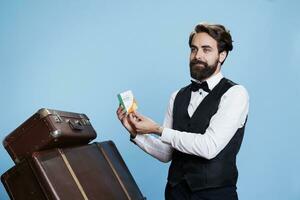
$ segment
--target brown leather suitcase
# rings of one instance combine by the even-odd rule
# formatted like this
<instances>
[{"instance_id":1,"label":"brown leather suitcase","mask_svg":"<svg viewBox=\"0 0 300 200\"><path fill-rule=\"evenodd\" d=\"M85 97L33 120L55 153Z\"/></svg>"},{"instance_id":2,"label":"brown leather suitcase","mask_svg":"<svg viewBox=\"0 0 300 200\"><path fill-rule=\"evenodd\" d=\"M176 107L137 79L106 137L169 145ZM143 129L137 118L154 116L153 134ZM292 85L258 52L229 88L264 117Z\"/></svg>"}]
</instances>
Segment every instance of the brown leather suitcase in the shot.
<instances>
[{"instance_id":1,"label":"brown leather suitcase","mask_svg":"<svg viewBox=\"0 0 300 200\"><path fill-rule=\"evenodd\" d=\"M96 133L90 122L88 117L84 114L74 113L48 109L43 108L38 111L10 134L3 140L3 144L5 148L8 152L16 164L23 159L31 155L32 152L58 147L64 147L74 145L80 145L89 143L89 142L97 137Z\"/></svg>"},{"instance_id":2,"label":"brown leather suitcase","mask_svg":"<svg viewBox=\"0 0 300 200\"><path fill-rule=\"evenodd\" d=\"M111 140L106 142L98 143L76 147L68 148L59 148L33 153L32 158L24 160L1 176L1 179L12 200L25 200L29 199L34 200L70 200L138 200L145 199L138 187L115 145Z\"/></svg>"},{"instance_id":3,"label":"brown leather suitcase","mask_svg":"<svg viewBox=\"0 0 300 200\"><path fill-rule=\"evenodd\" d=\"M11 200L38 200L36 199L43 200L47 200L33 172L30 167L29 162L25 161L27 160L23 160L15 166L11 168L1 176L1 180Z\"/></svg>"}]
</instances>

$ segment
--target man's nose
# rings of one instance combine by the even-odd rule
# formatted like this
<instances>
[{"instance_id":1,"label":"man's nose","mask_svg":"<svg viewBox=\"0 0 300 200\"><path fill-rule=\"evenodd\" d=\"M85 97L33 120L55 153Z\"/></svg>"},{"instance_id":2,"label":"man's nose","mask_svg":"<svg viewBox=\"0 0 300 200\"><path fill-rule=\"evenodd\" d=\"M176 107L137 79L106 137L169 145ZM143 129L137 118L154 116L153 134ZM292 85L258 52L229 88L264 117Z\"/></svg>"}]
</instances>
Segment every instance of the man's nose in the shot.
<instances>
[{"instance_id":1,"label":"man's nose","mask_svg":"<svg viewBox=\"0 0 300 200\"><path fill-rule=\"evenodd\" d=\"M195 58L198 60L202 60L203 58L203 52L200 50L198 50L195 55Z\"/></svg>"}]
</instances>

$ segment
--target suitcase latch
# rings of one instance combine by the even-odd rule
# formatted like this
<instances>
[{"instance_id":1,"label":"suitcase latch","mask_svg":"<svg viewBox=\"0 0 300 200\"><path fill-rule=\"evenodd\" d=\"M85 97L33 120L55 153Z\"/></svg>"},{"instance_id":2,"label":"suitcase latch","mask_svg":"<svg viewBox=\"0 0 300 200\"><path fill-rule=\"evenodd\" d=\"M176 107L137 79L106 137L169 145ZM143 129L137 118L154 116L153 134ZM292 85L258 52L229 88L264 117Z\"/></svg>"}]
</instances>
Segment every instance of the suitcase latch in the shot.
<instances>
[{"instance_id":1,"label":"suitcase latch","mask_svg":"<svg viewBox=\"0 0 300 200\"><path fill-rule=\"evenodd\" d=\"M81 121L77 120L72 121L74 120L69 120L69 124L72 129L77 130L83 130L84 128L84 127Z\"/></svg>"},{"instance_id":2,"label":"suitcase latch","mask_svg":"<svg viewBox=\"0 0 300 200\"><path fill-rule=\"evenodd\" d=\"M87 119L82 119L83 124L86 125L91 125L90 121Z\"/></svg>"}]
</instances>

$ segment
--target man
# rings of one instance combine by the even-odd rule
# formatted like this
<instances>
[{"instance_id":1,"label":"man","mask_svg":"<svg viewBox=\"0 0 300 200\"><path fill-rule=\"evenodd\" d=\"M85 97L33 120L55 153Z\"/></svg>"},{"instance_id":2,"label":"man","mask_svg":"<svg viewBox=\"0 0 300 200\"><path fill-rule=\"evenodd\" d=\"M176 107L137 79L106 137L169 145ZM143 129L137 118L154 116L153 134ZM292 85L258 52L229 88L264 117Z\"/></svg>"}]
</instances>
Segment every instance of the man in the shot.
<instances>
[{"instance_id":1,"label":"man","mask_svg":"<svg viewBox=\"0 0 300 200\"><path fill-rule=\"evenodd\" d=\"M248 93L244 87L233 82L223 76L220 70L229 52L233 49L231 36L224 26L217 24L197 24L189 39L190 52L190 72L192 83L173 93L170 100L163 127L152 120L136 112L128 115L119 107L117 113L119 119L131 135L131 140L146 152L163 162L172 161L169 169L168 182L165 191L165 199L170 200L184 199L227 200L234 200L238 199L236 188L238 173L236 165L236 156L242 143L249 105ZM151 133L160 136L155 138Z\"/></svg>"}]
</instances>

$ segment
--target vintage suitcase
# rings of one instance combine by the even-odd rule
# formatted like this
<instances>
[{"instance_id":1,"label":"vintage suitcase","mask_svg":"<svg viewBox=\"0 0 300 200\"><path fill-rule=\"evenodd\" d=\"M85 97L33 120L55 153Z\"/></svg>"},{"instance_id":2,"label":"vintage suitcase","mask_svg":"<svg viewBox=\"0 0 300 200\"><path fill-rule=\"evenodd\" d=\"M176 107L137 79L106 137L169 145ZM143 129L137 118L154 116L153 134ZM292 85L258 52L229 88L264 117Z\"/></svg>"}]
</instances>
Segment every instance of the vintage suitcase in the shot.
<instances>
[{"instance_id":1,"label":"vintage suitcase","mask_svg":"<svg viewBox=\"0 0 300 200\"><path fill-rule=\"evenodd\" d=\"M26 157L31 155L31 153L36 151L58 147L64 147L74 145L88 144L92 140L96 138L96 133L90 122L88 117L84 114L74 113L48 109L41 109L33 115L10 134L3 140L3 144L5 148L13 159L16 164Z\"/></svg>"},{"instance_id":2,"label":"vintage suitcase","mask_svg":"<svg viewBox=\"0 0 300 200\"><path fill-rule=\"evenodd\" d=\"M32 158L24 160L2 175L1 179L12 200L25 200L29 199L34 200L69 200L138 200L145 199L142 194L132 176L116 147L112 141L97 143L77 147L63 148L57 148L33 153Z\"/></svg>"},{"instance_id":3,"label":"vintage suitcase","mask_svg":"<svg viewBox=\"0 0 300 200\"><path fill-rule=\"evenodd\" d=\"M33 172L30 167L29 162L25 161L27 160L23 160L15 166L10 169L1 176L1 180L11 200L38 200L36 199L43 200L47 200Z\"/></svg>"}]
</instances>

